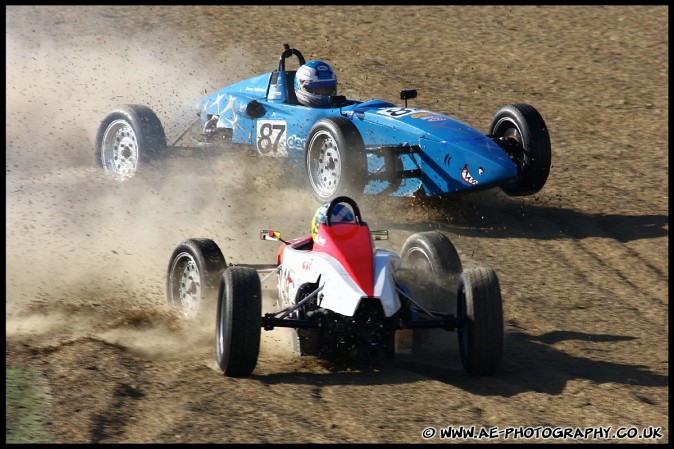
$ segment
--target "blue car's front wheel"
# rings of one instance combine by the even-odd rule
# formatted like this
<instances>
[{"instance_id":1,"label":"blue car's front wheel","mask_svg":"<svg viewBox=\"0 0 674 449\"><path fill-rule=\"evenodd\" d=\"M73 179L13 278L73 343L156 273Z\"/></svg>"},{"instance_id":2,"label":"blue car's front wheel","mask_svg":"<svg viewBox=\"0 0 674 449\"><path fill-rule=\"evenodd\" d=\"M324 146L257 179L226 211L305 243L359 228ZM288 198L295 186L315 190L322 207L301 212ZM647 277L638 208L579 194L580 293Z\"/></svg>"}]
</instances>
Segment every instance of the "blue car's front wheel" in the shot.
<instances>
[{"instance_id":1,"label":"blue car's front wheel","mask_svg":"<svg viewBox=\"0 0 674 449\"><path fill-rule=\"evenodd\" d=\"M305 155L305 170L309 186L314 197L320 202L325 203L339 196L357 197L362 194L367 180L367 162L364 143L356 126L348 119L341 117L321 119L311 129L306 140Z\"/></svg>"},{"instance_id":2,"label":"blue car's front wheel","mask_svg":"<svg viewBox=\"0 0 674 449\"><path fill-rule=\"evenodd\" d=\"M551 168L551 146L549 133L546 125L541 115L533 106L526 104L511 104L501 107L494 116L490 125L490 133L492 137L504 150L517 166L518 175L516 179L501 186L502 190L510 196L519 196L530 195L542 189L546 182Z\"/></svg>"}]
</instances>

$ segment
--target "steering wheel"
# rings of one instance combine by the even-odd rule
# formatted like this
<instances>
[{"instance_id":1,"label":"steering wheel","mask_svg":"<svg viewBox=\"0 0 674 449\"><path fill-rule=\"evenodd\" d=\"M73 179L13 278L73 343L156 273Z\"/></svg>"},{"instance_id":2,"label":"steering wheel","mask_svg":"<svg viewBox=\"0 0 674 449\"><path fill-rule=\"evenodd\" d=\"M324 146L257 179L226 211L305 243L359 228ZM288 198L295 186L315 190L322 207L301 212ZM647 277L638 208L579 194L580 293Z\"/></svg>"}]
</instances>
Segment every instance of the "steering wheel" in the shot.
<instances>
[{"instance_id":1,"label":"steering wheel","mask_svg":"<svg viewBox=\"0 0 674 449\"><path fill-rule=\"evenodd\" d=\"M305 65L305 59L299 50L290 47L287 43L283 45L285 50L281 55L279 60L278 71L285 71L285 60L293 55L297 57L300 66Z\"/></svg>"},{"instance_id":2,"label":"steering wheel","mask_svg":"<svg viewBox=\"0 0 674 449\"><path fill-rule=\"evenodd\" d=\"M326 212L326 226L331 226L331 219L332 213L336 205L340 203L345 203L349 205L352 209L355 216L355 222L361 227L364 223L362 219L360 211L358 206L354 200L348 197L344 196L340 196L333 199L330 203Z\"/></svg>"}]
</instances>

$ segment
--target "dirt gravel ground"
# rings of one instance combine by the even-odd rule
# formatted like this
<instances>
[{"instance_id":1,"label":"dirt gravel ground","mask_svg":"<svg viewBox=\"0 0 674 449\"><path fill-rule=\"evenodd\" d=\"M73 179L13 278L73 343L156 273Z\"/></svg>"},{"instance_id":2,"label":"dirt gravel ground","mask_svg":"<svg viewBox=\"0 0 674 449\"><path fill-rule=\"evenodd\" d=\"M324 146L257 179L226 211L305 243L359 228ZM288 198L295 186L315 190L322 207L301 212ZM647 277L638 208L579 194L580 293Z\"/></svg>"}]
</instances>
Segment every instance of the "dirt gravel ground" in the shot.
<instances>
[{"instance_id":1,"label":"dirt gravel ground","mask_svg":"<svg viewBox=\"0 0 674 449\"><path fill-rule=\"evenodd\" d=\"M536 439L535 428L628 431L633 438L618 441L595 434L575 442L669 442L668 175L668 8L664 6L176 6L6 6L6 366L38 373L47 391L48 439L58 443L440 443L440 428L517 429L522 433L499 434L498 442L568 442L572 439ZM264 332L259 363L250 378L224 378L214 362L214 324L188 325L175 318L164 301L164 276L172 249L184 238L206 236L219 243L229 263L269 263L275 255L276 245L258 240L259 229L274 227L288 236L306 235L316 206L298 174L280 171L274 162L245 154L173 158L160 169L121 185L106 179L93 162L94 135L101 119L118 103L143 103L156 110L171 140L179 133L183 114L197 98L226 84L274 69L286 41L310 58L321 58L336 67L341 93L357 99L381 98L398 104L399 89L418 88L414 106L444 112L485 131L494 112L505 103L531 103L547 121L553 147L553 166L545 189L532 197L510 198L498 190L432 201L366 198L360 206L372 228L388 228L392 238L382 246L397 250L411 233L436 228L451 237L466 266L486 264L496 269L501 283L506 323L506 350L502 370L494 377L473 378L466 375L453 348L425 357L403 357L375 367L336 367L319 359L294 356L276 331ZM429 426L439 432L428 440L421 435ZM267 302L272 299L272 282L265 285Z\"/></svg>"}]
</instances>

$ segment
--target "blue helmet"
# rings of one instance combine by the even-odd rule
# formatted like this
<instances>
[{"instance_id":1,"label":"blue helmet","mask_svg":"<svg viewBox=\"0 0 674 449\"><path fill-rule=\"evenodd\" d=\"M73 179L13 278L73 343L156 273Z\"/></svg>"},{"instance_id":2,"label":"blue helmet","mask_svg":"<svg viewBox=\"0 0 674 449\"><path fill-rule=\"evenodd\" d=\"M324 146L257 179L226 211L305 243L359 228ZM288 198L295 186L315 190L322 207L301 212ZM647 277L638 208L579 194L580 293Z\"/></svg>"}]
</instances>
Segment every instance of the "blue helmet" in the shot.
<instances>
[{"instance_id":1,"label":"blue helmet","mask_svg":"<svg viewBox=\"0 0 674 449\"><path fill-rule=\"evenodd\" d=\"M335 205L332 212L331 221L330 219L331 224L349 222L355 222L354 216L350 208L343 204L340 203ZM311 234L313 239L315 240L320 224L325 223L327 210L329 206L329 202L319 207L315 213L311 225Z\"/></svg>"},{"instance_id":2,"label":"blue helmet","mask_svg":"<svg viewBox=\"0 0 674 449\"><path fill-rule=\"evenodd\" d=\"M299 67L295 75L294 86L297 98L300 103L306 106L321 107L327 107L329 104L329 96L337 94L337 82L335 73L330 65L320 60L312 60Z\"/></svg>"}]
</instances>

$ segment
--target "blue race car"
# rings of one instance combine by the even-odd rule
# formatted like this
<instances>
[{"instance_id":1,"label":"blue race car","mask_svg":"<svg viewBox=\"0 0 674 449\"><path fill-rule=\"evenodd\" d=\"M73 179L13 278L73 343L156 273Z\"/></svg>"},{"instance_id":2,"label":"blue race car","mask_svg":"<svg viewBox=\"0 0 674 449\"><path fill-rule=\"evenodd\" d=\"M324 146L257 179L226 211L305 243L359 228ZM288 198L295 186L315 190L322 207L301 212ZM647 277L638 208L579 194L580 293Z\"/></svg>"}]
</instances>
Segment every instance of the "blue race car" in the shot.
<instances>
[{"instance_id":1,"label":"blue race car","mask_svg":"<svg viewBox=\"0 0 674 449\"><path fill-rule=\"evenodd\" d=\"M446 115L408 106L408 101L418 96L416 90L404 90L399 93L403 106L381 100L357 101L336 94L336 78L329 64L321 61L307 61L299 51L285 44L277 69L224 87L202 98L197 106L196 119L169 147L162 123L151 109L142 105L123 105L110 112L100 124L96 139L96 158L99 166L115 179L121 181L131 178L142 165L165 155L190 133L195 134L194 144L179 147L214 147L232 148L234 144L243 144L261 156L286 158L301 162L309 188L316 199L323 203L340 196L358 197L363 194L384 194L396 196L437 196L498 187L511 196L531 195L542 189L548 177L551 164L551 144L546 124L537 110L529 104L509 104L500 108L493 117L487 134ZM286 59L295 56L299 65L298 70L286 70Z\"/></svg>"}]
</instances>

